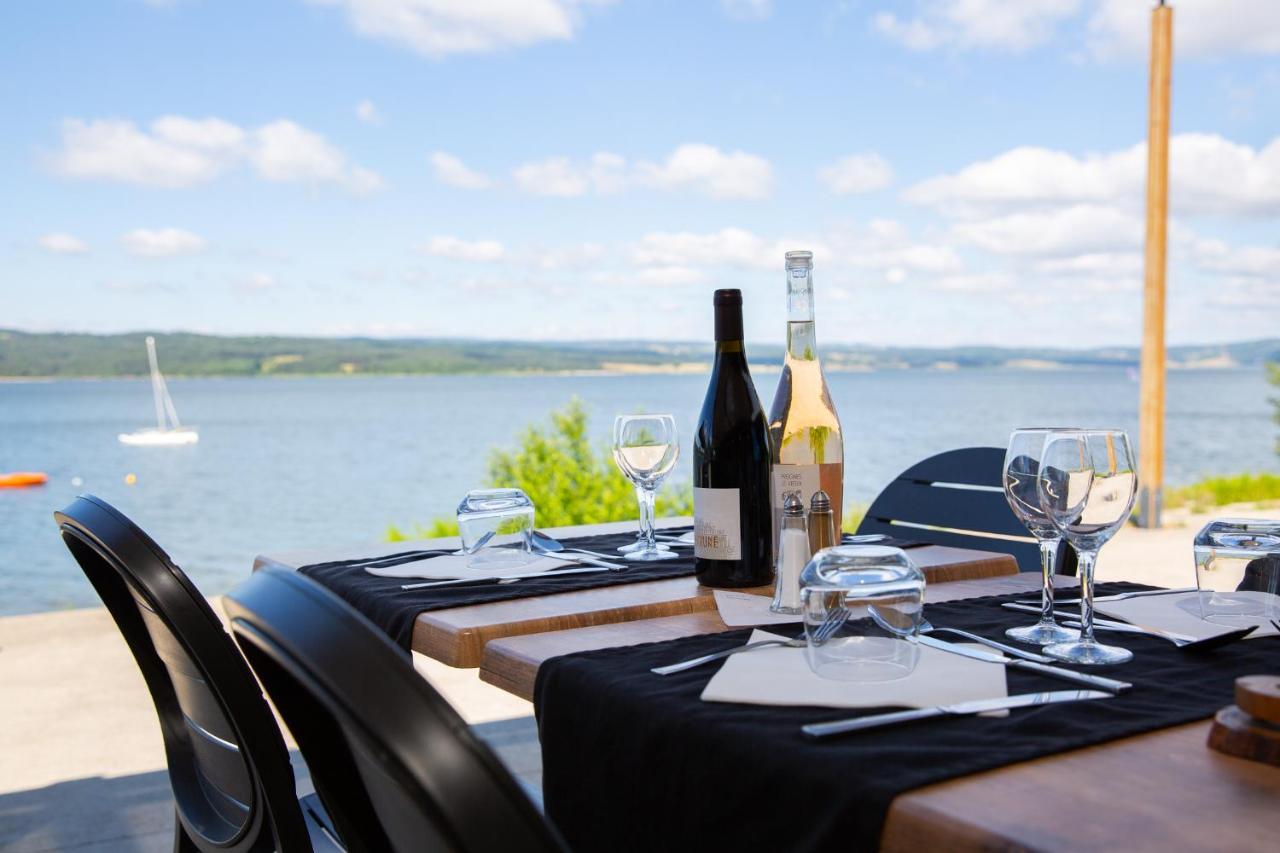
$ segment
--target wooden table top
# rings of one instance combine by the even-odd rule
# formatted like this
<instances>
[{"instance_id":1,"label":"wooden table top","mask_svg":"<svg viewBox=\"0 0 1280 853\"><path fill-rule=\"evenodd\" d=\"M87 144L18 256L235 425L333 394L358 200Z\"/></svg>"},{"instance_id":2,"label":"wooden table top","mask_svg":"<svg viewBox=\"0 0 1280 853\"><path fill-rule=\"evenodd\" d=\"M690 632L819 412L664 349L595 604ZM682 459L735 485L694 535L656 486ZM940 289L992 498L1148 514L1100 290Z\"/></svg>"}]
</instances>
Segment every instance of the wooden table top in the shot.
<instances>
[{"instance_id":1,"label":"wooden table top","mask_svg":"<svg viewBox=\"0 0 1280 853\"><path fill-rule=\"evenodd\" d=\"M574 629L496 638L486 644L480 666L480 678L531 702L538 668L544 660L560 655L596 649L638 644L734 630L723 622L714 606L694 612L663 617L595 625ZM1040 588L1040 577L1034 572L931 584L926 587L927 602L939 602L979 596L1023 592L1033 593ZM1077 585L1075 578L1058 578L1062 589ZM767 590L745 590L764 594Z\"/></svg>"},{"instance_id":2,"label":"wooden table top","mask_svg":"<svg viewBox=\"0 0 1280 853\"><path fill-rule=\"evenodd\" d=\"M419 614L414 624L412 650L454 667L479 667L487 643L501 638L703 613L716 610L712 591L699 585L693 576L675 578L430 611ZM939 546L910 548L911 558L922 568L930 585L963 579L997 577L1017 574L1016 560L1005 554ZM381 554L412 549L458 547L456 538L275 555L260 555L255 561L254 570L269 565L292 569L315 562ZM552 529L547 532L560 538L634 530L634 521L603 525ZM664 519L659 527L687 525L690 519ZM754 591L771 594L772 589Z\"/></svg>"},{"instance_id":3,"label":"wooden table top","mask_svg":"<svg viewBox=\"0 0 1280 853\"><path fill-rule=\"evenodd\" d=\"M1280 769L1224 755L1206 747L1209 720L1139 735L935 784L901 795L892 803L881 839L883 851L947 850L952 851L1103 849L1253 851L1273 849L1280 832ZM729 629L712 610L684 615L495 640L486 647L480 678L529 699L539 664L552 656L590 649L655 641ZM1032 574L935 584L927 589L928 600L935 602L1039 589L1039 578ZM1076 586L1076 578L1058 578L1059 589Z\"/></svg>"}]
</instances>

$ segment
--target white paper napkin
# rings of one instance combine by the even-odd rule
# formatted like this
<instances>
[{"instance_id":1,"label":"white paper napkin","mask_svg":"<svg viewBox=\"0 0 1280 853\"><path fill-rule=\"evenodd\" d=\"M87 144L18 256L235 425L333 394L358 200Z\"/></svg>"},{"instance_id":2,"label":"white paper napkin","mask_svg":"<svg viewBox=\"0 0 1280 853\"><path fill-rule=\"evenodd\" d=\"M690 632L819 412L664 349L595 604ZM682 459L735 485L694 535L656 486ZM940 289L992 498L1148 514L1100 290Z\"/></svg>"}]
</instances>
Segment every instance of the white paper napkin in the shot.
<instances>
[{"instance_id":1,"label":"white paper napkin","mask_svg":"<svg viewBox=\"0 0 1280 853\"><path fill-rule=\"evenodd\" d=\"M1245 624L1234 626L1205 621L1199 617L1198 592L1193 592L1177 594L1143 596L1117 601L1095 601L1095 608L1100 614L1144 626L1166 630L1202 639L1233 631ZM1280 633L1268 620L1260 619L1256 623L1259 627L1245 639L1252 639L1262 636L1273 636ZM1114 638L1122 635L1099 629L1097 636L1105 643L1107 635Z\"/></svg>"},{"instance_id":2,"label":"white paper napkin","mask_svg":"<svg viewBox=\"0 0 1280 853\"><path fill-rule=\"evenodd\" d=\"M976 660L921 645L918 665L910 675L895 681L860 683L821 678L809 668L803 648L773 647L730 656L702 692L701 700L777 706L819 706L843 708L865 708L886 706L918 708L1008 695L1004 666ZM756 629L750 641L778 639L777 635Z\"/></svg>"},{"instance_id":3,"label":"white paper napkin","mask_svg":"<svg viewBox=\"0 0 1280 853\"><path fill-rule=\"evenodd\" d=\"M726 590L714 590L714 596L719 614L723 622L729 627L741 627L771 624L797 623L803 620L801 615L772 613L769 609L772 599L764 596Z\"/></svg>"},{"instance_id":4,"label":"white paper napkin","mask_svg":"<svg viewBox=\"0 0 1280 853\"><path fill-rule=\"evenodd\" d=\"M369 573L380 577L435 579L443 580L461 578L481 579L547 571L575 564L576 560L547 557L539 557L526 564L501 568L483 567L472 567L467 564L469 556L456 554L431 557L423 560L388 567L376 568L371 567L364 569Z\"/></svg>"}]
</instances>

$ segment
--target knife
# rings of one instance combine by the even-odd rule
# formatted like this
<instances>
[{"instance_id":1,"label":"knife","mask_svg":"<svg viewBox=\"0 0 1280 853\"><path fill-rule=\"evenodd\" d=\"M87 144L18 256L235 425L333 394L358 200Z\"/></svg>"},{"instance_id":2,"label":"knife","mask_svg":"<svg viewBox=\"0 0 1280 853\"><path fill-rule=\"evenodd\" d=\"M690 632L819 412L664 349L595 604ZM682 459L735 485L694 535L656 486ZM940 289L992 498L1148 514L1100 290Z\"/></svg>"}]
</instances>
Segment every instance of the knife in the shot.
<instances>
[{"instance_id":1,"label":"knife","mask_svg":"<svg viewBox=\"0 0 1280 853\"><path fill-rule=\"evenodd\" d=\"M1149 590L1119 593L1094 597L1094 602L1120 601L1127 600L1134 598L1169 595L1196 592L1198 588L1175 588L1169 589ZM1082 600L1078 599L1055 599L1054 605L1065 605L1080 604ZM1019 605L1040 607L1040 601L1017 601Z\"/></svg>"},{"instance_id":2,"label":"knife","mask_svg":"<svg viewBox=\"0 0 1280 853\"><path fill-rule=\"evenodd\" d=\"M1065 702L1113 698L1115 694L1094 690L1066 690L1060 691L1021 694L1012 696L970 701L961 703L866 716L824 723L802 725L802 733L809 738L818 739L846 733L948 715L969 715L992 711Z\"/></svg>"},{"instance_id":3,"label":"knife","mask_svg":"<svg viewBox=\"0 0 1280 853\"><path fill-rule=\"evenodd\" d=\"M1008 658L986 651L946 642L921 633L917 639L921 644L974 659L1039 673L1043 675L1073 682L1113 692L1120 692L1131 687L1132 683L1074 671L1053 666L1015 658Z\"/></svg>"},{"instance_id":4,"label":"knife","mask_svg":"<svg viewBox=\"0 0 1280 853\"><path fill-rule=\"evenodd\" d=\"M1097 615L1095 607L1094 625L1101 628L1138 629L1145 633L1163 636L1173 641L1185 643L1195 642L1197 638L1192 636L1159 628L1142 625L1134 622L1111 619ZM1041 609L1010 603L1003 603L1002 607L1007 609L1039 613ZM1061 620L1069 620L1080 621L1081 615L1077 614L1054 610L1052 615Z\"/></svg>"}]
</instances>

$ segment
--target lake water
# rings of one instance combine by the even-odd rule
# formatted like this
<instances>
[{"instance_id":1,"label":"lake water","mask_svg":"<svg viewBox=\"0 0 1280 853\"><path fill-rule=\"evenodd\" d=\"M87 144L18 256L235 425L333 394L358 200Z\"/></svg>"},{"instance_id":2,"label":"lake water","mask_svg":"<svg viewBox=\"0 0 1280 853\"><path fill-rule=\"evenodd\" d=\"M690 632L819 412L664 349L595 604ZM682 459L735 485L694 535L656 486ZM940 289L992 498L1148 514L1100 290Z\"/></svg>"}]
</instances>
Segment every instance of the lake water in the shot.
<instances>
[{"instance_id":1,"label":"lake water","mask_svg":"<svg viewBox=\"0 0 1280 853\"><path fill-rule=\"evenodd\" d=\"M510 446L523 428L577 395L591 407L593 431L605 445L614 414L642 409L675 413L686 452L706 385L706 376L631 375L169 380L170 389L184 422L199 427L200 444L176 449L121 446L116 434L146 426L153 409L147 380L0 383L0 470L44 470L51 478L46 488L0 491L0 615L98 604L94 593L61 544L50 514L80 492L92 492L115 504L151 533L207 594L221 593L245 576L256 553L379 540L391 524L406 526L451 513L465 490L482 484L489 449ZM833 374L828 380L845 429L847 495L868 502L887 481L913 462L933 453L965 445L1003 445L1011 428L1022 425L1069 423L1127 428L1136 439L1138 386L1122 370L982 371ZM1167 394L1166 480L1175 485L1208 474L1277 469L1268 387L1260 370L1171 372ZM776 373L757 376L766 407L776 385ZM687 456L676 470L688 480Z\"/></svg>"}]
</instances>

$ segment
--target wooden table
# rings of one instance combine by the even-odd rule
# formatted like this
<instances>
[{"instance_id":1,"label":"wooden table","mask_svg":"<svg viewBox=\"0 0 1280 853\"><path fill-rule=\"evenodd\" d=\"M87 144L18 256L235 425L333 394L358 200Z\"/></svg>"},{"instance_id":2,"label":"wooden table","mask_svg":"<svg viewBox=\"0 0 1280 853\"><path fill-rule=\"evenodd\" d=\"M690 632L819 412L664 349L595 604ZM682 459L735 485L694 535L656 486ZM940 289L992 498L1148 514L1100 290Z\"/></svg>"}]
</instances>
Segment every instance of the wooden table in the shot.
<instances>
[{"instance_id":1,"label":"wooden table","mask_svg":"<svg viewBox=\"0 0 1280 853\"><path fill-rule=\"evenodd\" d=\"M1209 722L1204 720L938 783L902 795L892 803L881 839L883 851L949 850L954 851L1096 849L1254 851L1274 849L1280 834L1280 769L1223 755L1205 746ZM729 630L714 611L495 640L486 647L481 678L529 699L539 664L549 658L571 652ZM928 588L928 599L934 602L1039 589L1039 576L1023 575L937 584ZM1059 578L1060 589L1076 586L1075 578Z\"/></svg>"},{"instance_id":2,"label":"wooden table","mask_svg":"<svg viewBox=\"0 0 1280 853\"><path fill-rule=\"evenodd\" d=\"M680 616L715 615L715 603L711 590L700 586L692 576L430 611L417 616L412 637L413 650L454 667L478 667L481 663L486 644L501 638ZM926 546L909 550L912 559L924 570L928 583L937 584L955 580L1016 575L1017 566L1013 558L1005 554L939 546ZM269 565L292 569L315 562L369 556L419 548L457 548L457 538L408 543L381 544L323 551L258 556L254 569ZM634 521L609 524L554 529L547 531L559 539L634 530ZM690 524L690 519L665 519L659 526L673 527Z\"/></svg>"}]
</instances>

